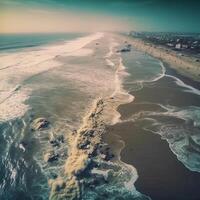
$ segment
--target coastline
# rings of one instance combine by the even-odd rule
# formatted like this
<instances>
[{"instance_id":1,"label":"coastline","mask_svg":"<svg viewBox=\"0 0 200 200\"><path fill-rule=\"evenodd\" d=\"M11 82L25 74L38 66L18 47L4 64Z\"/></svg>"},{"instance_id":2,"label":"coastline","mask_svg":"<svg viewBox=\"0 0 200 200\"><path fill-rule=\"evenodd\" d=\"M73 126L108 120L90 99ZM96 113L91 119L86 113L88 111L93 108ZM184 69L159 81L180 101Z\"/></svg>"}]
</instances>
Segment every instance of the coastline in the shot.
<instances>
[{"instance_id":1,"label":"coastline","mask_svg":"<svg viewBox=\"0 0 200 200\"><path fill-rule=\"evenodd\" d=\"M172 76L174 76L178 78L184 82L184 83L193 87L200 90L200 82L193 79L194 78L188 77L179 73L179 71L175 70L177 69L172 68L170 64L161 60L163 63L166 69L166 74L168 74Z\"/></svg>"},{"instance_id":2,"label":"coastline","mask_svg":"<svg viewBox=\"0 0 200 200\"><path fill-rule=\"evenodd\" d=\"M139 176L134 185L138 191L148 196L154 200L169 200L167 199L176 200L198 200L200 193L198 190L198 186L200 183L200 174L197 172L193 172L186 168L177 158L170 149L167 141L163 140L160 135L157 135L149 132L143 133L140 129L141 125L128 121L123 121L123 120L112 126L107 127L107 132L110 134L104 135L103 139L111 148L114 152L118 153L119 157L122 161L135 167ZM178 70L171 67L170 63L159 58L163 63L163 64L166 69L166 74L178 78L186 84L200 90L200 82L196 81L193 76L186 76L179 74ZM126 112L131 109L131 104L134 104L134 102L126 104L119 105L117 110L120 114L122 120L124 117ZM132 95L135 95L133 91Z\"/></svg>"},{"instance_id":3,"label":"coastline","mask_svg":"<svg viewBox=\"0 0 200 200\"><path fill-rule=\"evenodd\" d=\"M196 172L192 172L187 169L181 162L177 160L176 156L172 153L168 146L167 142L161 139L160 136L152 133L143 133L139 130L138 126L133 123L129 122L119 123L115 125L108 128L109 134L111 134L106 136L105 140L114 150L118 146L119 140L123 140L125 144L121 152L121 160L126 163L133 165L137 170L139 176L135 183L135 186L138 191L144 194L149 196L153 200L167 200L169 199L174 200L198 200L200 193L198 189L198 185L200 184L200 174Z\"/></svg>"},{"instance_id":4,"label":"coastline","mask_svg":"<svg viewBox=\"0 0 200 200\"><path fill-rule=\"evenodd\" d=\"M124 83L128 77L131 77L122 54L116 52L124 43L124 37L117 35L112 36L108 35L100 37L101 33L97 38L93 36L91 42L88 37L81 40L84 44L79 44L80 40L75 40L75 45L71 54L66 48L60 49L59 55L53 55L53 60L59 63L58 67L41 77L52 78L48 75L68 75L61 80L53 82L54 79L44 79L45 84L52 82L52 84L54 90L48 91L43 90L38 99L30 99L29 101L38 112L35 116L49 118L50 113L58 114L59 119L65 118L64 124L52 130L56 118L52 117L50 121L53 126L43 132L37 131L35 135L40 142L41 138L45 143L41 147L39 158L37 162L43 164L47 178L46 185L51 191L49 199L78 199L87 200L94 196L104 199L112 199L116 196L126 199L150 199L145 195L146 191L142 189L144 183L146 183L137 172L141 168L125 159L132 159L133 152L130 148L126 153L127 143L131 145L132 135L128 136L126 141L121 139L126 139L126 134L130 133L130 127L129 123L123 123L123 115L132 110L126 109L123 114L119 108L124 109L129 103L130 107L135 105L134 94L125 89ZM73 85L77 80L77 86L81 86L78 94L71 94L72 99L66 100L70 94L68 88L61 90L62 83L67 86L66 81L73 81ZM52 95L56 97L52 103L44 99L43 101L48 105L48 109L37 109L43 107L35 107L36 103L41 101L42 96L49 100L48 95ZM111 143L104 142L106 137L111 135L106 133L112 131L113 126L116 133L115 127L122 127L120 132L123 134L111 138ZM74 107L76 100L83 98L83 94L87 95L87 103L81 104L78 110L70 110L70 107ZM26 83L38 83L38 76L36 79L26 80ZM64 136L60 143L57 146L57 136ZM152 143L161 140L159 135L156 139L152 136ZM142 165L149 172L148 163ZM153 81L160 79L165 74L161 72L160 76ZM68 126L65 133L63 132L66 122ZM56 107L57 102L62 102L61 106ZM26 152L26 142L23 142L24 146L22 146ZM135 152L147 154L139 149ZM147 137L140 135L134 139L136 142L139 137ZM13 91L20 91L21 85ZM73 42L68 42L69 47L73 46ZM73 121L66 121L67 116ZM73 102L72 106L66 102ZM72 114L76 112L76 117ZM141 182L141 187L137 183ZM38 96L34 93L33 97ZM49 111L46 115L45 110ZM73 120L77 119L76 124ZM58 51L56 46L55 52ZM90 73L94 75L90 77ZM58 113L54 113L56 109ZM59 94L57 89L59 87ZM133 157L138 159L139 157Z\"/></svg>"},{"instance_id":5,"label":"coastline","mask_svg":"<svg viewBox=\"0 0 200 200\"><path fill-rule=\"evenodd\" d=\"M135 37L126 36L126 38L136 49L146 53L154 57L163 61L164 62L169 64L171 68L175 70L182 75L192 79L198 82L200 82L200 63L196 62L194 57L188 56L181 56L177 55L177 53L163 47L154 45L154 44L144 42L143 40L134 38Z\"/></svg>"},{"instance_id":6,"label":"coastline","mask_svg":"<svg viewBox=\"0 0 200 200\"><path fill-rule=\"evenodd\" d=\"M144 199L148 200L149 198L135 190L134 183L137 178L137 173L134 167L123 162L115 156L108 145L102 139L106 131L106 127L118 122L120 117L117 111L117 106L131 102L133 99L123 88L122 79L128 75L123 64L120 54L114 54L116 45L112 40L111 45L105 59L108 67L111 67L114 73L113 79L114 87L111 92L103 96L99 96L90 107L84 118L81 127L69 134L67 139L69 147L68 150L68 156L65 162L63 175L54 179L49 179L48 183L51 189L50 199L60 199L64 198L71 199L88 199L97 194L102 198L110 198L115 195L114 191L118 191L118 195L127 199L141 197Z\"/></svg>"},{"instance_id":7,"label":"coastline","mask_svg":"<svg viewBox=\"0 0 200 200\"><path fill-rule=\"evenodd\" d=\"M125 187L137 197L144 197L144 199L149 199L151 192L149 194L144 186L147 175L141 176L138 177L137 169L140 174L140 169L149 170L145 167L150 163L142 163L143 167L139 167L132 163L132 152L129 148L126 153L126 143L130 142L131 134L126 139L122 138L123 142L119 142L117 138L114 139L114 147L117 144L118 149L113 150L113 144L108 144L105 149L111 149L108 151L101 148L105 145L104 135L105 137L105 132L110 131L108 127L118 127L122 126L121 132L126 133L130 133L129 129L131 125L124 124L120 122L121 113L118 108L121 107L126 107L126 104L132 102L134 98L134 94L130 94L123 89L123 82L119 77L127 75L121 59L120 59L115 69L115 84L116 88L111 96L106 96L96 100L84 119L81 127L69 136L69 156L66 161L63 177L58 177L53 180L49 180L49 184L51 188L51 194L50 199L58 199L62 198L75 199L79 199L82 197L87 199L87 189L92 187L94 179L97 183L96 187L98 187L98 182L103 185L107 183L107 179L114 179L113 175L108 178L107 172L105 169L105 165L109 165L112 160L113 166L118 167L116 174L118 174L120 170L123 175L129 175L129 179L124 177L120 180L122 183L115 183L117 187ZM177 160L175 156L170 150L167 145L167 142L163 141L160 145L160 136L157 136L157 140L153 137L149 138L153 145L159 148L164 149L168 161L171 162L175 169L180 168L181 174L187 174L187 169ZM108 58L112 56L112 47L110 50L110 54L106 57L108 65L112 67L116 65ZM188 180L181 179L181 180L185 185ZM176 174L176 173L172 174L171 182ZM199 185L199 178L195 184L195 185ZM172 190L173 194L175 186L173 184ZM138 150L137 150L139 154L142 153L147 154ZM86 192L86 196L83 197L83 192ZM142 137L146 137L146 135L139 135ZM124 138L124 134L119 136ZM170 186L170 181L166 184ZM154 169L155 174L158 172ZM181 187L179 191L183 191ZM162 195L165 191L161 191ZM139 139L136 136L136 141ZM111 167L106 166L106 169ZM102 162L104 166L101 167ZM109 195L105 193L102 195Z\"/></svg>"},{"instance_id":8,"label":"coastline","mask_svg":"<svg viewBox=\"0 0 200 200\"><path fill-rule=\"evenodd\" d=\"M69 156L65 162L64 171L64 177L59 177L54 180L49 180L49 184L51 188L51 192L50 199L59 199L63 198L74 199L81 199L81 188L83 187L83 183L79 180L82 175L83 177L83 172L87 172L86 171L92 163L92 158L97 148L101 141L101 136L104 131L104 125L103 121L99 118L103 111L104 103L103 99L97 99L93 104L90 112L86 116L83 121L83 123L79 130L75 131L70 135L68 139L69 149Z\"/></svg>"}]
</instances>

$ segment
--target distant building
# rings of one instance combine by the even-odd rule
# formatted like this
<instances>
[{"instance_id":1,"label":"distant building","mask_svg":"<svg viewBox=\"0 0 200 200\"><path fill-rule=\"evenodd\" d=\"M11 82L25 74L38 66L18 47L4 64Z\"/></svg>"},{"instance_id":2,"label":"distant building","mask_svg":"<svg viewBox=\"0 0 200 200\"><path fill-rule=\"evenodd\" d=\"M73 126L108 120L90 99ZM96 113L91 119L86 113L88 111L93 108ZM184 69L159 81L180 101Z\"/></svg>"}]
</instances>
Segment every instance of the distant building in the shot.
<instances>
[{"instance_id":1,"label":"distant building","mask_svg":"<svg viewBox=\"0 0 200 200\"><path fill-rule=\"evenodd\" d=\"M175 45L176 50L177 49L181 49L182 48L182 44L180 43L179 43Z\"/></svg>"},{"instance_id":2,"label":"distant building","mask_svg":"<svg viewBox=\"0 0 200 200\"><path fill-rule=\"evenodd\" d=\"M187 49L189 46L187 44L183 44L182 47L182 48Z\"/></svg>"},{"instance_id":3,"label":"distant building","mask_svg":"<svg viewBox=\"0 0 200 200\"><path fill-rule=\"evenodd\" d=\"M167 43L167 46L172 47L174 47L174 44L172 43Z\"/></svg>"}]
</instances>

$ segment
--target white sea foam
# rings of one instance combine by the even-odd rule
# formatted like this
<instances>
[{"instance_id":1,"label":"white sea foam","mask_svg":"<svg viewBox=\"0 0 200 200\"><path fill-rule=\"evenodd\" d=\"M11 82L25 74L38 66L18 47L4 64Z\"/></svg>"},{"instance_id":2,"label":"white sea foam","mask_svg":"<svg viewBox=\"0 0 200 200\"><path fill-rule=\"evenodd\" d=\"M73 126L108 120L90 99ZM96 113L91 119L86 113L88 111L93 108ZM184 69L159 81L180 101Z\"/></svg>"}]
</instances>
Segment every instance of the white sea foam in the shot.
<instances>
[{"instance_id":1,"label":"white sea foam","mask_svg":"<svg viewBox=\"0 0 200 200\"><path fill-rule=\"evenodd\" d=\"M118 100L122 103L128 103L134 100L134 97L127 92L123 87L123 81L125 77L129 75L129 74L126 70L125 66L123 64L122 57L120 56L117 64L115 64L110 60L112 60L113 50L113 49L120 44L116 44L118 43L113 42L112 44L111 42L110 50L106 56L107 63L112 63L112 65L116 67L115 71L114 80L114 90L110 97L114 97L119 99ZM119 112L116 112L112 121L112 124L115 124L120 121L120 118L121 116ZM118 66L115 66L116 65Z\"/></svg>"},{"instance_id":2,"label":"white sea foam","mask_svg":"<svg viewBox=\"0 0 200 200\"><path fill-rule=\"evenodd\" d=\"M106 55L105 58L108 66L113 67L116 65L111 61L110 57L111 58L113 56L114 52L114 48L118 46L119 44L115 42L112 40L110 46L109 47L109 51Z\"/></svg>"},{"instance_id":3,"label":"white sea foam","mask_svg":"<svg viewBox=\"0 0 200 200\"><path fill-rule=\"evenodd\" d=\"M200 172L200 154L199 156L200 148L200 137L199 132L200 122L199 124L200 118L200 111L199 107L191 106L188 107L183 109L182 109L175 107L172 110L171 106L170 109L163 115L168 116L176 117L176 118L184 120L186 122L183 124L175 124L171 123L167 124L160 124L160 129L157 133L161 135L163 139L167 140L172 151L183 164L192 171L195 171ZM187 126L184 125L187 124Z\"/></svg>"},{"instance_id":4,"label":"white sea foam","mask_svg":"<svg viewBox=\"0 0 200 200\"><path fill-rule=\"evenodd\" d=\"M156 70L160 70L149 77L145 77L147 76L138 79L137 76L132 78L134 79L132 80L126 81L126 84L133 85L137 88L131 88L131 90L138 91L136 90L141 90L143 87L143 83L150 83L155 82L161 79L166 76L166 69L163 63L159 60L157 60L153 59L153 60L155 64L152 66L156 67L155 66L158 68ZM142 61L136 61L137 66L140 65L141 65L140 68L141 68L141 72L145 69L142 69L142 68L146 67L145 62L143 65ZM152 57L149 57L149 59L152 59ZM141 58L144 60L144 57ZM147 74L148 76L151 74ZM154 70L156 69L152 69ZM140 74L139 75L140 77Z\"/></svg>"},{"instance_id":5,"label":"white sea foam","mask_svg":"<svg viewBox=\"0 0 200 200\"><path fill-rule=\"evenodd\" d=\"M159 80L165 76L166 76L166 69L164 65L160 60L159 63L161 67L161 72L157 77L152 80L152 82L158 81Z\"/></svg>"},{"instance_id":6,"label":"white sea foam","mask_svg":"<svg viewBox=\"0 0 200 200\"><path fill-rule=\"evenodd\" d=\"M112 57L114 53L114 49L120 44L116 42L112 39L111 43L109 47L109 52L106 54L105 58L111 58Z\"/></svg>"},{"instance_id":7,"label":"white sea foam","mask_svg":"<svg viewBox=\"0 0 200 200\"><path fill-rule=\"evenodd\" d=\"M21 116L27 111L28 105L23 104L25 100L27 100L31 92L31 88L27 88L27 86L23 85L23 82L33 76L49 70L58 67L62 65L62 63L56 60L57 56L87 56L93 53L92 49L82 48L94 40L99 39L105 35L102 33L97 33L88 36L79 38L75 40L61 44L46 46L37 50L36 49L27 51L11 53L5 53L1 54L0 65L0 120L7 120ZM16 85L20 85L20 87L16 87Z\"/></svg>"},{"instance_id":8,"label":"white sea foam","mask_svg":"<svg viewBox=\"0 0 200 200\"><path fill-rule=\"evenodd\" d=\"M161 66L161 72L155 75L156 76L151 79L149 80L143 80L143 82L155 82L161 79L165 76L166 76L166 69L163 63L159 60L157 60L157 61L159 65L160 68Z\"/></svg>"},{"instance_id":9,"label":"white sea foam","mask_svg":"<svg viewBox=\"0 0 200 200\"><path fill-rule=\"evenodd\" d=\"M123 83L122 83L124 78L127 76L129 76L129 74L126 70L126 67L124 66L122 58L120 58L120 62L118 70L116 74L116 80L117 78L116 82L118 82L118 86L116 86L116 91L114 91L118 93L126 96L126 103L129 103L133 101L134 100L134 96L128 93L128 91L126 91L123 87Z\"/></svg>"},{"instance_id":10,"label":"white sea foam","mask_svg":"<svg viewBox=\"0 0 200 200\"><path fill-rule=\"evenodd\" d=\"M151 126L150 128L142 127L146 130L161 135L162 139L165 139L169 144L170 149L185 166L192 171L200 172L200 137L199 133L200 123L200 108L195 106L190 106L183 108L179 108L175 106L171 106L159 105L166 111L162 112L143 111L132 116L128 121L135 121L142 116L143 119L149 119L153 121L153 130ZM165 122L165 116L167 120L170 117L183 120L183 122L178 122L174 121ZM159 118L156 117L161 117Z\"/></svg>"},{"instance_id":11,"label":"white sea foam","mask_svg":"<svg viewBox=\"0 0 200 200\"><path fill-rule=\"evenodd\" d=\"M123 64L122 58L120 56L119 61L119 65L115 73L115 89L112 95L113 96L119 95L119 94L128 96L127 103L132 101L134 99L132 95L128 94L128 92L124 90L123 85L123 81L124 77L128 76L129 75L126 71L126 69L124 65Z\"/></svg>"},{"instance_id":12,"label":"white sea foam","mask_svg":"<svg viewBox=\"0 0 200 200\"><path fill-rule=\"evenodd\" d=\"M144 129L161 135L161 137L167 141L171 150L177 157L186 167L192 171L196 171L200 172L200 157L198 152L200 152L200 139L199 132L200 122L199 124L200 118L200 112L199 107L190 106L183 108L179 108L174 106L166 105L161 105L159 106L165 110L165 112L142 111L138 113L133 115L128 121L135 121L142 116L143 119L153 120L153 125L159 129L159 132L151 129L145 128ZM200 90L188 85L178 78L174 76L166 74L166 70L162 62L160 60L161 73L155 78L149 81L145 80L141 82L153 82L159 80L165 76L173 79L178 86L182 87L184 91L193 94L200 95ZM170 122L166 123L166 121L162 122L163 117L167 119L170 117L179 119L183 120L183 124L179 124ZM162 116L160 120L156 120L158 116ZM154 120L154 116L156 117Z\"/></svg>"},{"instance_id":13,"label":"white sea foam","mask_svg":"<svg viewBox=\"0 0 200 200\"><path fill-rule=\"evenodd\" d=\"M28 110L28 105L27 105L24 103L23 102L28 99L28 95L29 93L25 91L21 91L19 92L13 93L11 96L1 103L0 104L0 121L2 121L18 117L23 116L24 112Z\"/></svg>"},{"instance_id":14,"label":"white sea foam","mask_svg":"<svg viewBox=\"0 0 200 200\"><path fill-rule=\"evenodd\" d=\"M101 170L97 168L93 168L91 171L92 174L104 175L103 176L105 179L106 181L108 177L109 170Z\"/></svg>"},{"instance_id":15,"label":"white sea foam","mask_svg":"<svg viewBox=\"0 0 200 200\"><path fill-rule=\"evenodd\" d=\"M175 80L176 84L181 87L185 88L185 91L188 92L195 94L200 95L200 90L197 89L189 85L188 85L178 78L174 76L170 75L166 75L166 76L171 78Z\"/></svg>"},{"instance_id":16,"label":"white sea foam","mask_svg":"<svg viewBox=\"0 0 200 200\"><path fill-rule=\"evenodd\" d=\"M123 87L123 82L125 77L129 76L129 74L126 70L126 67L124 66L122 58L120 54L119 55L119 59L117 64L115 64L112 61L113 50L116 46L120 45L118 44L113 42L110 47L110 50L106 56L106 61L109 66L116 67L115 75L114 80L115 89L111 96L112 97L117 98L119 102L124 103L128 103L133 101L134 100L134 96L130 95ZM137 170L131 165L125 163L121 161L120 157L120 153L119 152L118 159L118 165L121 167L120 174L115 176L119 176L118 179L120 179L123 183L126 190L131 192L135 194L134 195L139 196L141 195L136 189L134 185L135 181L137 180L138 176ZM120 117L121 117L120 113L116 111L115 116L112 121L112 124L116 124L116 123L120 122ZM122 145L123 143L122 149L125 145L124 143L121 139ZM123 178L120 176L123 175Z\"/></svg>"}]
</instances>

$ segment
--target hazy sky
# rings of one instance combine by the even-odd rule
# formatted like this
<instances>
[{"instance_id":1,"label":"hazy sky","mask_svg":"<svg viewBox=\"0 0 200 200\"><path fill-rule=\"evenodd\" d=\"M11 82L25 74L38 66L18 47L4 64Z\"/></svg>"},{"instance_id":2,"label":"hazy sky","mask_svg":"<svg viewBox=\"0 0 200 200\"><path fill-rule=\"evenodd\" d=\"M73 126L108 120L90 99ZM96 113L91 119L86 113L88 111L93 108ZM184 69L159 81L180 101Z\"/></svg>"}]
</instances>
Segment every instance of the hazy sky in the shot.
<instances>
[{"instance_id":1,"label":"hazy sky","mask_svg":"<svg viewBox=\"0 0 200 200\"><path fill-rule=\"evenodd\" d=\"M20 0L0 0L0 33L13 32L70 32L107 31L127 31L132 30L155 31L173 31L196 32L200 32L200 0L97 0Z\"/></svg>"}]
</instances>

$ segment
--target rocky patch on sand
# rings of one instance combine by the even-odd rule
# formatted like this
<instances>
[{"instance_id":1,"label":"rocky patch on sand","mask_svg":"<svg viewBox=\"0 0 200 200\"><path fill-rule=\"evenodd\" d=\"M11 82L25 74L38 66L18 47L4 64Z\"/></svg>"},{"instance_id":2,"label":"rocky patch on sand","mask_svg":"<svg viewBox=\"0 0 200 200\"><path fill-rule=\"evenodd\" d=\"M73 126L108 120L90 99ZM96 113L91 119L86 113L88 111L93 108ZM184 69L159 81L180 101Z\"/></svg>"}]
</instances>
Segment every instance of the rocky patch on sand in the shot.
<instances>
[{"instance_id":1,"label":"rocky patch on sand","mask_svg":"<svg viewBox=\"0 0 200 200\"><path fill-rule=\"evenodd\" d=\"M54 135L52 133L49 139L49 143L54 147L58 147L60 144L64 143L65 139L64 140L64 135L60 134L62 135Z\"/></svg>"},{"instance_id":2,"label":"rocky patch on sand","mask_svg":"<svg viewBox=\"0 0 200 200\"><path fill-rule=\"evenodd\" d=\"M31 130L36 131L38 131L48 128L48 127L50 124L50 123L47 119L43 118L38 118L34 120L31 125Z\"/></svg>"},{"instance_id":3,"label":"rocky patch on sand","mask_svg":"<svg viewBox=\"0 0 200 200\"><path fill-rule=\"evenodd\" d=\"M59 177L53 180L50 180L51 192L50 199L63 199L76 200L80 199L80 195L83 185L83 181L82 176L88 173L91 168L95 166L95 162L94 160L98 146L101 142L101 136L105 130L105 125L101 118L101 113L103 112L104 104L103 99L98 99L93 106L90 113L86 116L84 120L83 125L75 134L71 134L69 138L68 144L71 145L69 154L66 162L64 167L64 171L65 177ZM62 187L59 187L60 183L61 182L66 184L62 184Z\"/></svg>"},{"instance_id":4,"label":"rocky patch on sand","mask_svg":"<svg viewBox=\"0 0 200 200\"><path fill-rule=\"evenodd\" d=\"M59 157L59 154L56 153L52 151L53 152L49 152L44 155L44 159L46 162L50 162L57 161Z\"/></svg>"}]
</instances>

